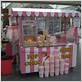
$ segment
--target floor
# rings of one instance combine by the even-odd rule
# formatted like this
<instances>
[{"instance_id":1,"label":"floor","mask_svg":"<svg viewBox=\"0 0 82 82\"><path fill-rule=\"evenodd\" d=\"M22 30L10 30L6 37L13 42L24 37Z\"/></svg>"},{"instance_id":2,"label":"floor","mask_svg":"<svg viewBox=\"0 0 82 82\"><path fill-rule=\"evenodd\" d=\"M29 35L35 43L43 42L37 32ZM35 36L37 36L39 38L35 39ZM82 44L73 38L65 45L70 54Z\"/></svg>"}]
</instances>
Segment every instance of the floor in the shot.
<instances>
[{"instance_id":1,"label":"floor","mask_svg":"<svg viewBox=\"0 0 82 82\"><path fill-rule=\"evenodd\" d=\"M25 80L30 81L80 81L81 79L81 55L80 51L81 51L79 47L78 48L78 52L77 61L77 65L73 70L73 71L66 75L61 75L52 77L44 78L39 78L38 73L27 74L25 75L21 75L20 72L16 72L16 71L15 69L12 75L2 76L1 75L1 80L4 81L27 81Z\"/></svg>"}]
</instances>

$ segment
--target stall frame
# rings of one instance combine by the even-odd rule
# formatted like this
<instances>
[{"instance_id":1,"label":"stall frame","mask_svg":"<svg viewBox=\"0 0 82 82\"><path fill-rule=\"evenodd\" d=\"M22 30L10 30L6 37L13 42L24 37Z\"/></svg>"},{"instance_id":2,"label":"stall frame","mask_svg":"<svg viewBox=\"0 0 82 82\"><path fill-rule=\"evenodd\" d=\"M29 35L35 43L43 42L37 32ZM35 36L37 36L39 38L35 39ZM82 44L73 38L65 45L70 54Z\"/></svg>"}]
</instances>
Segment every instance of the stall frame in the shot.
<instances>
[{"instance_id":1,"label":"stall frame","mask_svg":"<svg viewBox=\"0 0 82 82\"><path fill-rule=\"evenodd\" d=\"M44 52L48 52L47 53L50 57L50 54L55 53L55 49L58 49L59 53L57 54L61 55L66 52L61 51L63 52L61 54L60 50L62 48L71 48L71 50L67 50L67 53L72 54L72 56L69 61L70 63L70 67L75 67L76 65L77 49L77 43L74 41L73 43L69 43L59 44L60 45L56 44L55 46L43 47L40 48L36 47L23 47L23 39L24 41L23 37L23 33L22 22L22 18L23 16L28 18L30 16L34 16L32 17L36 16L36 17L40 16L45 17L49 16L54 17L73 17L73 18L75 17L80 19L80 13L76 11L70 10L71 11L66 10L62 10L50 9L43 9L27 8L12 8L11 11L10 15L11 14L10 20L12 17L16 17L16 21L15 21L18 26L17 28L20 30L18 30L19 36L19 60L18 58L19 62L19 68L22 74L25 73L37 72L39 71L38 68L39 64L35 65L33 65L31 64L26 66L26 62L28 61L27 56L28 54L30 58L33 54L38 54L38 58L35 60L40 61L42 61L42 56L40 55ZM34 61L34 58L31 58L30 61ZM66 34L66 31L63 32ZM73 25L73 27L77 27L75 26ZM75 38L77 38L76 35ZM20 21L20 25L19 23ZM11 22L12 24L12 21ZM66 27L65 28L66 30Z\"/></svg>"}]
</instances>

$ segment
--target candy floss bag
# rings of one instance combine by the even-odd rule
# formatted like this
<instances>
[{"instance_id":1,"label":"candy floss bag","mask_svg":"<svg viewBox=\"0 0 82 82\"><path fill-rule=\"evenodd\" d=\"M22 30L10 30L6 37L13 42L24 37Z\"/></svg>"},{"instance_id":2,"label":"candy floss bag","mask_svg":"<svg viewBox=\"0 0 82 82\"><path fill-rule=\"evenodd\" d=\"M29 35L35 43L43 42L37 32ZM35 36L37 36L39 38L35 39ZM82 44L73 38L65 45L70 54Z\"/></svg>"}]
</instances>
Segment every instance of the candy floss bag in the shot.
<instances>
[{"instance_id":1,"label":"candy floss bag","mask_svg":"<svg viewBox=\"0 0 82 82\"><path fill-rule=\"evenodd\" d=\"M67 31L67 32L66 36L68 41L72 42L75 41L76 43L79 42L78 29L77 27L73 27L71 28Z\"/></svg>"},{"instance_id":2,"label":"candy floss bag","mask_svg":"<svg viewBox=\"0 0 82 82\"><path fill-rule=\"evenodd\" d=\"M54 59L54 55L51 55L50 58L50 64L49 62L50 66L50 76L54 76L54 67L55 69L54 65L55 67Z\"/></svg>"},{"instance_id":3,"label":"candy floss bag","mask_svg":"<svg viewBox=\"0 0 82 82\"><path fill-rule=\"evenodd\" d=\"M49 75L49 59L46 59L44 63L44 71L45 77L48 77Z\"/></svg>"},{"instance_id":4,"label":"candy floss bag","mask_svg":"<svg viewBox=\"0 0 82 82\"><path fill-rule=\"evenodd\" d=\"M39 65L39 77L42 78L44 77L44 66L43 65Z\"/></svg>"},{"instance_id":5,"label":"candy floss bag","mask_svg":"<svg viewBox=\"0 0 82 82\"><path fill-rule=\"evenodd\" d=\"M55 72L54 70L55 74L55 75L59 75L59 52L58 48L55 48L54 52L55 51L54 59L55 57L54 61L55 65Z\"/></svg>"},{"instance_id":6,"label":"candy floss bag","mask_svg":"<svg viewBox=\"0 0 82 82\"><path fill-rule=\"evenodd\" d=\"M65 63L64 59L60 59L60 74L63 75L64 73L64 67Z\"/></svg>"},{"instance_id":7,"label":"candy floss bag","mask_svg":"<svg viewBox=\"0 0 82 82\"><path fill-rule=\"evenodd\" d=\"M67 40L68 41L73 42L74 40L72 29L71 27L67 32L66 34Z\"/></svg>"},{"instance_id":8,"label":"candy floss bag","mask_svg":"<svg viewBox=\"0 0 82 82\"><path fill-rule=\"evenodd\" d=\"M45 71L47 67L46 67L45 63L48 58L45 54L47 53L43 52L43 53L42 57L43 55L42 61L39 65L39 77L42 78L44 77ZM47 64L48 68L50 67L48 66ZM45 76L47 77L46 74ZM47 63L48 63L48 62L47 61Z\"/></svg>"},{"instance_id":9,"label":"candy floss bag","mask_svg":"<svg viewBox=\"0 0 82 82\"><path fill-rule=\"evenodd\" d=\"M7 30L6 38L7 37L10 41L17 41L18 39L18 31L17 26L9 26Z\"/></svg>"},{"instance_id":10,"label":"candy floss bag","mask_svg":"<svg viewBox=\"0 0 82 82\"><path fill-rule=\"evenodd\" d=\"M12 40L13 32L11 26L8 26L6 36L11 42Z\"/></svg>"}]
</instances>

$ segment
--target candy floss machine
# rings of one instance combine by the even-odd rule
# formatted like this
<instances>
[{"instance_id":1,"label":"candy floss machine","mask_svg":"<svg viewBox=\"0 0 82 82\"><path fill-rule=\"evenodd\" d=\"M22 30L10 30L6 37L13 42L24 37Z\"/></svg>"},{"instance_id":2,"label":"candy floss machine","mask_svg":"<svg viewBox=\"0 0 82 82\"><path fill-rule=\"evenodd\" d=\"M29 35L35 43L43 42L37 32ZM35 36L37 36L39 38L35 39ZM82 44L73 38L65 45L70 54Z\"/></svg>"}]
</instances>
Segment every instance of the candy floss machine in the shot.
<instances>
[{"instance_id":1,"label":"candy floss machine","mask_svg":"<svg viewBox=\"0 0 82 82\"><path fill-rule=\"evenodd\" d=\"M80 25L80 14L79 12L70 10L71 11L63 10L49 9L45 9L27 8L12 8L10 11L10 15L11 15L9 19L10 21L11 29L13 24L16 25L16 26L18 30L18 41L19 55L18 59L19 63L18 62L20 71L22 74L24 73L39 72L41 67L42 70L44 68L40 66L44 65L45 65L44 67L45 68L48 70L48 65L49 65L49 69L50 68L50 61L54 63L55 60L59 58L61 62L62 58L66 64L67 66L69 63L69 68L74 68L76 65L77 59L76 61L77 56L77 52L78 34L78 28ZM48 63L46 66L45 64L47 61L49 64ZM55 67L53 68L56 68L56 63L55 63ZM53 63L52 67L54 66L54 64ZM46 76L47 77L48 73ZM46 71L45 73L47 73ZM51 75L53 75L52 73Z\"/></svg>"}]
</instances>

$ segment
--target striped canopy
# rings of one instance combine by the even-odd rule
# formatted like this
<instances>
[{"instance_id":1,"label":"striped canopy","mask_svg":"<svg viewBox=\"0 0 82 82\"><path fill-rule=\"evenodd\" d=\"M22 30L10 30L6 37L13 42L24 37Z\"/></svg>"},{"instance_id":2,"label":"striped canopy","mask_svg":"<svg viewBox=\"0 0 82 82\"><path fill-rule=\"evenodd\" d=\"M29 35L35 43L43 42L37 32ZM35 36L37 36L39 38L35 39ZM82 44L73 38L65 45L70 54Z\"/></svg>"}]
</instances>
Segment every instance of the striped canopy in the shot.
<instances>
[{"instance_id":1,"label":"striped canopy","mask_svg":"<svg viewBox=\"0 0 82 82\"><path fill-rule=\"evenodd\" d=\"M55 16L59 17L63 16L67 17L71 16L72 17L80 17L80 12L72 10L67 11L69 10L65 10L51 9L45 9L31 8L12 8L12 14L10 15L15 16L42 16L47 17L45 16L50 16L54 17Z\"/></svg>"}]
</instances>

